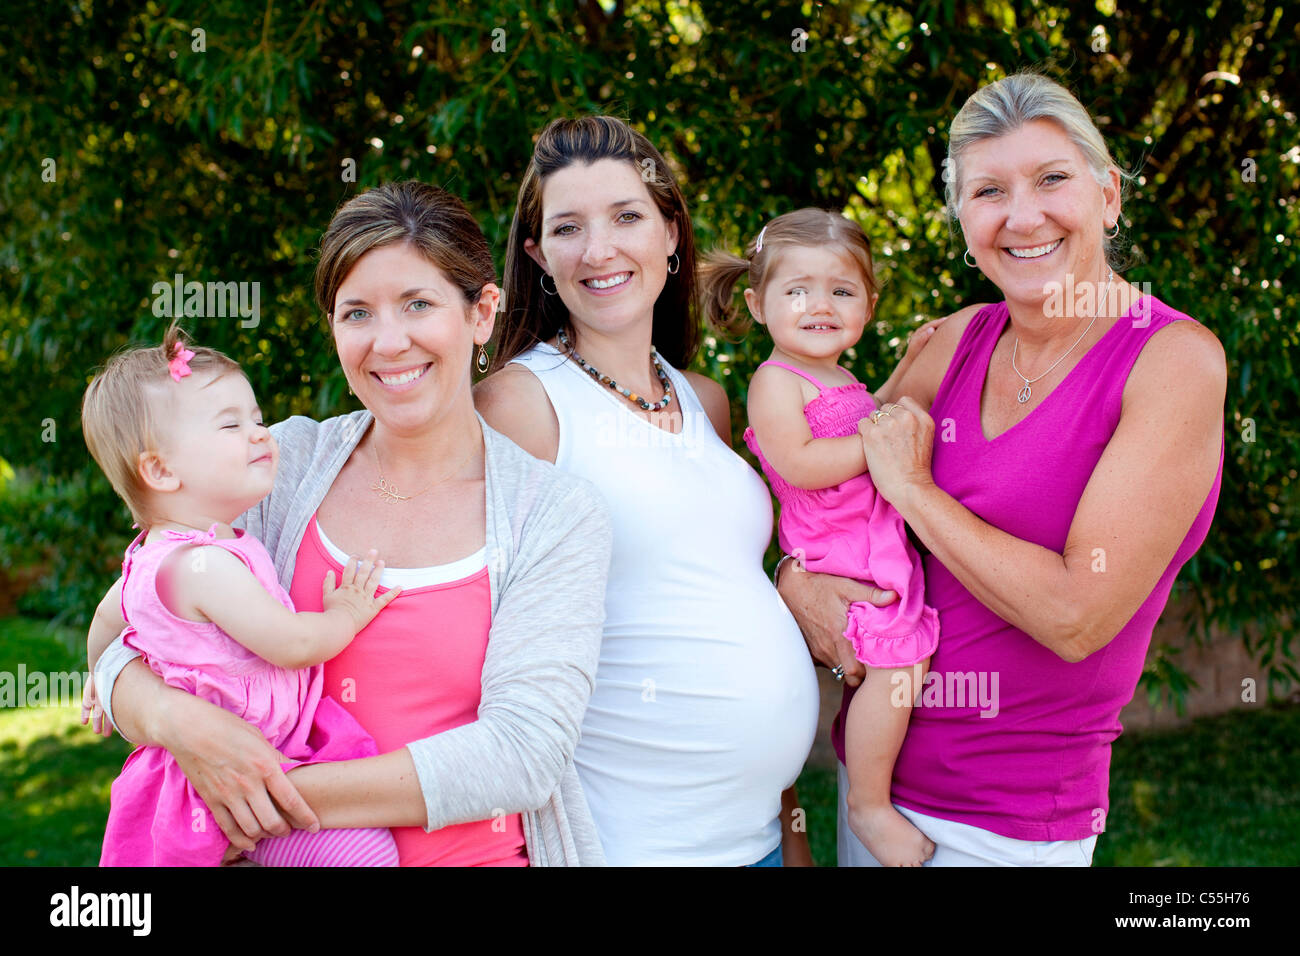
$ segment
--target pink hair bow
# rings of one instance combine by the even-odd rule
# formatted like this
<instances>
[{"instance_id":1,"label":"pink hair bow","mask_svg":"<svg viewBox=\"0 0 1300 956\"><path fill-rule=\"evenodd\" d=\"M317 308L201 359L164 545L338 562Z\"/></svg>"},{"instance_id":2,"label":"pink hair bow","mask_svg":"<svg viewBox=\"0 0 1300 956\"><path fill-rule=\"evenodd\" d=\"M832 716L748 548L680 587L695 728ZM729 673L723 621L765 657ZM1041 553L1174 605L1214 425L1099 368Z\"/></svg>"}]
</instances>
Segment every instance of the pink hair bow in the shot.
<instances>
[{"instance_id":1,"label":"pink hair bow","mask_svg":"<svg viewBox=\"0 0 1300 956\"><path fill-rule=\"evenodd\" d=\"M193 373L188 364L189 360L195 356L194 352L184 347L183 343L178 341L175 346L174 355L169 364L169 371L171 376L176 382L180 382L183 377L189 376Z\"/></svg>"}]
</instances>

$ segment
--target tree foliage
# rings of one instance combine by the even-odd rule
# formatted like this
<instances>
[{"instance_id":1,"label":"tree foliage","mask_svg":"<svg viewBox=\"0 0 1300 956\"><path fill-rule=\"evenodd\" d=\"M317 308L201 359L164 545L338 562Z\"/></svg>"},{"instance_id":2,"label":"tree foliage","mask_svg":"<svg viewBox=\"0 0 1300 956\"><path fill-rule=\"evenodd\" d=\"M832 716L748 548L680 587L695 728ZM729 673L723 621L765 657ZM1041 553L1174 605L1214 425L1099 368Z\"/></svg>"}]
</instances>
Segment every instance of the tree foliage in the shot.
<instances>
[{"instance_id":1,"label":"tree foliage","mask_svg":"<svg viewBox=\"0 0 1300 956\"><path fill-rule=\"evenodd\" d=\"M997 292L964 265L941 203L947 123L979 84L1034 64L1070 85L1094 114L1118 158L1140 175L1123 215L1133 263L1126 276L1208 325L1223 342L1230 362L1223 491L1211 539L1183 573L1201 633L1212 623L1241 633L1281 682L1298 679L1289 639L1295 612L1297 438L1296 311L1299 150L1295 140L1300 27L1296 5L1275 0L1098 2L734 3L719 0L414 4L396 0L272 2L25 3L0 11L0 216L0 371L9 385L0 450L29 483L8 500L0 550L9 565L45 556L53 570L37 607L83 619L115 570L130 522L87 456L78 428L79 398L95 367L122 344L158 341L167 321L153 312L154 283L187 280L260 283L260 323L250 328L237 317L191 319L194 335L242 362L271 420L297 413L326 416L350 407L323 321L309 300L314 249L334 207L366 186L409 176L443 185L466 199L500 256L532 136L554 116L596 111L625 115L668 155L689 199L702 245L741 246L770 216L807 204L846 210L871 234L885 283L876 321L852 357L866 381L882 379L909 327ZM747 378L768 347L758 333L740 343L711 338L698 367L725 383L740 427Z\"/></svg>"}]
</instances>

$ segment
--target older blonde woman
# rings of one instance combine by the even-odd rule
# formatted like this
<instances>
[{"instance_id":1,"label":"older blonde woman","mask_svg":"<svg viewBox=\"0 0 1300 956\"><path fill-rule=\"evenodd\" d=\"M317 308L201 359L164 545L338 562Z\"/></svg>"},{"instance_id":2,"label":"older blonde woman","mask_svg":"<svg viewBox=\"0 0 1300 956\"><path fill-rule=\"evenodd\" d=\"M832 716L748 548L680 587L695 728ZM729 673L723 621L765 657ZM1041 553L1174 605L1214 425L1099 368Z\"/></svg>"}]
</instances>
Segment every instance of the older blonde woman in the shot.
<instances>
[{"instance_id":1,"label":"older blonde woman","mask_svg":"<svg viewBox=\"0 0 1300 956\"><path fill-rule=\"evenodd\" d=\"M943 324L898 386L899 402L860 427L872 479L926 547L927 594L940 615L941 637L923 686L899 687L918 700L893 778L893 802L937 847L931 865L1087 865L1105 822L1110 746L1121 730L1118 713L1134 692L1153 628L1180 568L1205 540L1220 490L1226 368L1223 350L1209 330L1118 276L1108 261L1108 241L1119 229L1122 178L1088 113L1066 89L1043 76L1022 73L988 85L970 97L950 126L948 203L968 246L964 257L1002 291L1003 302L963 309ZM779 584L815 655L856 684L862 671L841 637L845 604L876 595L851 582L785 569ZM840 863L875 863L844 825L841 798Z\"/></svg>"},{"instance_id":2,"label":"older blonde woman","mask_svg":"<svg viewBox=\"0 0 1300 956\"><path fill-rule=\"evenodd\" d=\"M376 547L388 562L382 586L402 585L404 591L344 652L324 665L325 690L351 712L379 744L380 757L296 768L286 777L266 739L245 721L164 683L116 644L97 670L112 717L126 736L170 750L234 846L242 849L288 826L393 827L402 865L551 865L603 863L603 856L572 762L580 723L594 683L611 535L605 507L590 485L532 457L483 423L474 410L470 389L472 364L492 332L498 293L486 239L460 201L435 187L405 182L365 192L339 209L324 237L315 286L344 374L365 410L321 422L294 417L270 429L280 446L280 470L273 493L243 520L273 555L279 577L299 610L319 610L322 578L352 555ZM91 647L121 628L114 591L97 614Z\"/></svg>"}]
</instances>

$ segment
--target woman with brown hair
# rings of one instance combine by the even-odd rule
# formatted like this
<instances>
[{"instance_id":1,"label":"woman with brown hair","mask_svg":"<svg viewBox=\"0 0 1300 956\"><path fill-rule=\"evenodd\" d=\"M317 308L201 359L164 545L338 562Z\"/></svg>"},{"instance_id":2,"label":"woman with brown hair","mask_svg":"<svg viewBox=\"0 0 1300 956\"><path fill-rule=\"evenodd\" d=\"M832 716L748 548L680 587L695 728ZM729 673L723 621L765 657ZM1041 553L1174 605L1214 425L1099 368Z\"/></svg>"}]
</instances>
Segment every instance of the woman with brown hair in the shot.
<instances>
[{"instance_id":1,"label":"woman with brown hair","mask_svg":"<svg viewBox=\"0 0 1300 956\"><path fill-rule=\"evenodd\" d=\"M534 455L595 483L611 507L614 541L596 686L574 758L609 862L626 865L781 865L783 833L790 861L807 859L806 842L792 828L793 786L815 734L818 702L814 673L797 627L763 572L762 561L772 530L772 506L762 479L731 450L729 404L719 384L685 371L699 345L693 228L684 200L664 159L645 137L611 116L555 120L541 133L523 180L507 250L503 325L494 373L475 392L485 419Z\"/></svg>"},{"instance_id":2,"label":"woman with brown hair","mask_svg":"<svg viewBox=\"0 0 1300 956\"><path fill-rule=\"evenodd\" d=\"M235 847L246 848L265 835L286 832L285 815L297 826L393 827L402 865L578 865L604 862L571 758L595 674L611 535L604 505L590 485L529 456L478 418L470 395L471 367L491 334L499 293L486 240L461 201L438 188L411 182L377 187L342 205L325 233L316 279L317 302L328 317L342 370L365 410L319 422L297 416L270 428L280 447L280 470L272 494L243 517L244 528L262 540L298 610L320 609L322 578L353 555L376 547L387 561L382 587L402 586L403 592L345 651L324 665L325 687L377 741L380 757L281 771L277 754L254 727L212 705L166 685L118 643L102 656L97 671L106 709L126 736L169 749ZM92 652L121 628L116 585L100 606L91 634Z\"/></svg>"}]
</instances>

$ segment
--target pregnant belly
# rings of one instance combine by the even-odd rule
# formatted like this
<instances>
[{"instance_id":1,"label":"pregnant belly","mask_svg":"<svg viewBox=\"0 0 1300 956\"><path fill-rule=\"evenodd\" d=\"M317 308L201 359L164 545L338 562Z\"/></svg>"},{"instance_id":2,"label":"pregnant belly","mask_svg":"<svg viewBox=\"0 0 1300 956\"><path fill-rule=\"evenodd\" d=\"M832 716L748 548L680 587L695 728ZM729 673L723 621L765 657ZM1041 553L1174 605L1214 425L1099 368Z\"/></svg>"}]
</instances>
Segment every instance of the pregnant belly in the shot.
<instances>
[{"instance_id":1,"label":"pregnant belly","mask_svg":"<svg viewBox=\"0 0 1300 956\"><path fill-rule=\"evenodd\" d=\"M679 600L680 619L694 622L689 628L660 626L654 634L640 629L644 622L613 622L606 629L595 689L584 722L578 760L585 773L602 777L607 784L646 790L681 790L690 799L744 800L752 790L765 798L777 795L798 775L816 732L819 694L811 662L793 619L768 585L744 606L729 608L725 620L702 604L695 608Z\"/></svg>"}]
</instances>

